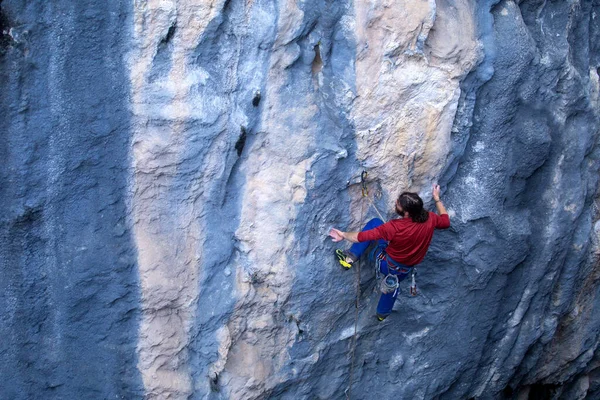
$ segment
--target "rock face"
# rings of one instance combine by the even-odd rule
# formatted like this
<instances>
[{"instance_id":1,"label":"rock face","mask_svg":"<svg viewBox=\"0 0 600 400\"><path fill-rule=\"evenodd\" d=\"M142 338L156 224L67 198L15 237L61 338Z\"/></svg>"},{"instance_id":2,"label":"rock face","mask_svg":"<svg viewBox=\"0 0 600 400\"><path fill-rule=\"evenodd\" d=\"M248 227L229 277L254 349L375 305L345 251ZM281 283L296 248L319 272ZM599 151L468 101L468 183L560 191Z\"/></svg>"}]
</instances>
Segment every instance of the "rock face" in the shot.
<instances>
[{"instance_id":1,"label":"rock face","mask_svg":"<svg viewBox=\"0 0 600 400\"><path fill-rule=\"evenodd\" d=\"M0 64L2 148L0 243L1 398L296 399L388 398L425 399L592 399L600 396L599 231L597 200L599 119L600 1L338 0L68 1L5 1L0 2ZM373 317L378 295L372 266L365 260L347 273L332 258L334 246L326 235L331 226L354 231L380 211L388 219L399 191L417 191L432 208L430 187L439 181L453 227L437 233L418 274L419 295L411 298L405 281L393 314L381 324ZM362 197L359 176L366 169L369 197Z\"/></svg>"}]
</instances>

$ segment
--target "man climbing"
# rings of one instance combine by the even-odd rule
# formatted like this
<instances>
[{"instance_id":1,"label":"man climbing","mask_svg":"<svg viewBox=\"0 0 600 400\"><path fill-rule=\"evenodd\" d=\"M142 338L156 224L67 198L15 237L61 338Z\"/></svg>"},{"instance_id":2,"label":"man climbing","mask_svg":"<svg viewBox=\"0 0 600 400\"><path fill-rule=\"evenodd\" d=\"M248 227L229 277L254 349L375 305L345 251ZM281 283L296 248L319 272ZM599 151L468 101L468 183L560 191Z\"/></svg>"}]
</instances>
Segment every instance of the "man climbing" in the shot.
<instances>
[{"instance_id":1,"label":"man climbing","mask_svg":"<svg viewBox=\"0 0 600 400\"><path fill-rule=\"evenodd\" d=\"M361 232L345 232L332 228L329 234L335 243L345 239L353 243L348 251L336 250L336 255L341 265L346 269L350 269L352 265L364 252L370 244L375 243L374 258L379 261L379 270L384 276L393 275L400 281L406 278L413 268L423 260L429 247L435 229L447 229L450 225L449 215L440 199L440 185L433 185L433 197L439 215L424 209L422 200L416 193L404 192L398 197L394 208L401 218L392 220L386 223L376 218L369 221ZM390 293L382 293L377 308L377 319L382 322L391 312L398 293L397 288Z\"/></svg>"}]
</instances>

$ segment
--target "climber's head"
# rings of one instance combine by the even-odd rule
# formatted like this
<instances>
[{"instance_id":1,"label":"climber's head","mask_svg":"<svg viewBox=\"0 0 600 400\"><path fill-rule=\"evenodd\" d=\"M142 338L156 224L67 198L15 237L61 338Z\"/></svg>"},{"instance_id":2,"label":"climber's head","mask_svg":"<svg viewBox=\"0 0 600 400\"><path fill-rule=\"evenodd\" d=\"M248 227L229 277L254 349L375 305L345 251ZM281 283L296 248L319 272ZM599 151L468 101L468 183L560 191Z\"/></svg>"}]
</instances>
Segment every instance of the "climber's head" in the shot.
<instances>
[{"instance_id":1,"label":"climber's head","mask_svg":"<svg viewBox=\"0 0 600 400\"><path fill-rule=\"evenodd\" d=\"M429 216L428 212L423 208L423 202L421 198L415 193L407 192L403 192L398 198L396 202L396 212L400 215L405 217L408 216L404 213L408 213L408 215L414 222L421 223L426 222Z\"/></svg>"}]
</instances>

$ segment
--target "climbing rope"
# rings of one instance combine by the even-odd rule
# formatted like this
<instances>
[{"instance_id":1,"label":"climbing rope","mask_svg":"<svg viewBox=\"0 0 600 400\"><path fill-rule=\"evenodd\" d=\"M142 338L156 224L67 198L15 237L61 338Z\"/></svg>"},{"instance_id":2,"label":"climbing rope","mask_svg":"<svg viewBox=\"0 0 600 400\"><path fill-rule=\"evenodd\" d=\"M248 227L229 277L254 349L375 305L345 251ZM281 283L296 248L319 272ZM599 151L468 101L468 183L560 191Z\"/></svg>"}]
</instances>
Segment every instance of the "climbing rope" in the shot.
<instances>
[{"instance_id":1,"label":"climbing rope","mask_svg":"<svg viewBox=\"0 0 600 400\"><path fill-rule=\"evenodd\" d=\"M356 289L355 312L354 331L352 339L349 385L346 391L346 399L351 400L351 392L353 381L353 376L355 360L355 353L357 336L359 313L360 297L361 293L360 286L360 280L361 272L360 257L356 262L357 266L356 271L356 278L355 283ZM362 198L366 197L368 200L368 188L366 184L367 172L363 171L361 174L361 178ZM362 229L364 222L364 201L362 201L361 208L360 229Z\"/></svg>"},{"instance_id":2,"label":"climbing rope","mask_svg":"<svg viewBox=\"0 0 600 400\"><path fill-rule=\"evenodd\" d=\"M367 197L368 201L369 201L383 222L387 222L387 221L382 215L379 211L374 203L368 195Z\"/></svg>"},{"instance_id":3,"label":"climbing rope","mask_svg":"<svg viewBox=\"0 0 600 400\"><path fill-rule=\"evenodd\" d=\"M361 192L363 197L365 197L373 207L378 215L382 221L387 222L386 218L384 218L382 214L377 207L369 195L369 191L368 189L367 182L368 174L366 170L363 170L360 175ZM348 180L347 185L350 186L354 182L352 181L358 177L355 177Z\"/></svg>"}]
</instances>

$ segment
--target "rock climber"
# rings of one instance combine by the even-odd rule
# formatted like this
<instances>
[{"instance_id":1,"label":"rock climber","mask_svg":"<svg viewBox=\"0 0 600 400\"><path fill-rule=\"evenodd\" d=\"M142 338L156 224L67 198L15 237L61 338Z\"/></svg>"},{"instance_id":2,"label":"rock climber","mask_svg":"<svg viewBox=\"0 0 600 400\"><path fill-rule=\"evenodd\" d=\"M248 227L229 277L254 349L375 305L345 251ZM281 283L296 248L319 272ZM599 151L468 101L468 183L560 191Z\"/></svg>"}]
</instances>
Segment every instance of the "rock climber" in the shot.
<instances>
[{"instance_id":1,"label":"rock climber","mask_svg":"<svg viewBox=\"0 0 600 400\"><path fill-rule=\"evenodd\" d=\"M423 260L431 242L435 229L446 229L450 227L450 220L446 210L440 198L440 185L434 185L432 192L438 214L425 210L422 199L416 193L404 192L399 196L395 204L395 209L400 218L391 220L386 223L377 218L370 220L365 226L361 232L344 232L333 227L329 233L335 243L344 240L354 243L347 252L340 249L336 250L336 255L340 264L346 269L350 269L353 263L363 254L370 244L375 244L373 258L379 261L379 270L384 276L395 275L399 281L403 280L412 272L413 268ZM382 293L377 308L377 317L380 322L390 315L398 293L398 287L392 293Z\"/></svg>"}]
</instances>

